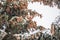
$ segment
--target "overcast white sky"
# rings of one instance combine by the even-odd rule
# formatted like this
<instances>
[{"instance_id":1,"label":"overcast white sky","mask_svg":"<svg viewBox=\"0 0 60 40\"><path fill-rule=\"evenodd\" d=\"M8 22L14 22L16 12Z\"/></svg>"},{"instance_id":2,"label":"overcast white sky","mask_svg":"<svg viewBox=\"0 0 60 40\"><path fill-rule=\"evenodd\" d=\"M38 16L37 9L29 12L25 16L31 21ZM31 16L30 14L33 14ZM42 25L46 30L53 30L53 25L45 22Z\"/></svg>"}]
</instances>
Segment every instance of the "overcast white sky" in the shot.
<instances>
[{"instance_id":1,"label":"overcast white sky","mask_svg":"<svg viewBox=\"0 0 60 40\"><path fill-rule=\"evenodd\" d=\"M38 27L40 25L45 27L46 28L50 28L52 23L59 14L60 16L59 12L60 14L60 9L57 9L57 7L53 7L53 8L48 6L44 6L44 5L37 2L33 2L35 3L29 3L28 8L29 9L31 9L37 11L40 15L41 13L43 17L42 18L41 20L38 16L33 19L35 22L36 20Z\"/></svg>"}]
</instances>

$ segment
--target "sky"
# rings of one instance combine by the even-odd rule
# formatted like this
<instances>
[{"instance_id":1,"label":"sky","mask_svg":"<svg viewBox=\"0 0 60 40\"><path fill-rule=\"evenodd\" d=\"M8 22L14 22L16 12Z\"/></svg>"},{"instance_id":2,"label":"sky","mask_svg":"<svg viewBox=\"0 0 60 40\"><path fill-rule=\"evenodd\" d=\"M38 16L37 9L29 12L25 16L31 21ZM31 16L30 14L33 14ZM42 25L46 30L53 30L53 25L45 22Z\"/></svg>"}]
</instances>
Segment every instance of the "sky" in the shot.
<instances>
[{"instance_id":1,"label":"sky","mask_svg":"<svg viewBox=\"0 0 60 40\"><path fill-rule=\"evenodd\" d=\"M43 17L41 18L37 16L33 18L34 19L32 20L37 22L37 26L42 26L46 28L49 28L50 30L51 26L52 23L59 14L60 16L60 9L58 9L55 5L54 7L50 7L47 5L43 5L43 2L41 5L39 2L35 2L31 3L31 1L28 5L28 9L31 9L33 12L34 10L40 14L42 14Z\"/></svg>"}]
</instances>

